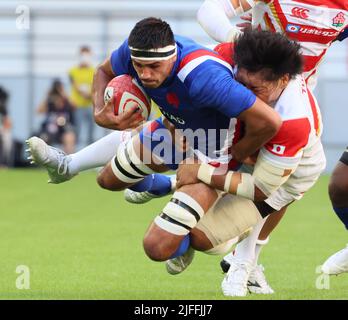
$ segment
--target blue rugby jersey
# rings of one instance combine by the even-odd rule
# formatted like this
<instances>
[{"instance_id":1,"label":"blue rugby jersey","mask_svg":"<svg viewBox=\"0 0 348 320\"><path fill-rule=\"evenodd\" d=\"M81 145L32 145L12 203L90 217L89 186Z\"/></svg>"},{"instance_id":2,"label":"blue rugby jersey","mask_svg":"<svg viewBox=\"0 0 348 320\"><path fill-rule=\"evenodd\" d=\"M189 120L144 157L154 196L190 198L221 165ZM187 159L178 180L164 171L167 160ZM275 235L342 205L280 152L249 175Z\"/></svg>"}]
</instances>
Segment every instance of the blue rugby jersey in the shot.
<instances>
[{"instance_id":1,"label":"blue rugby jersey","mask_svg":"<svg viewBox=\"0 0 348 320\"><path fill-rule=\"evenodd\" d=\"M225 141L219 134L219 129L230 129L234 132L235 117L252 106L256 99L256 95L235 80L233 74L231 66L217 53L204 47L185 37L175 36L177 47L177 59L170 75L161 86L155 89L146 88L142 84L132 64L127 40L116 50L111 53L111 63L113 71L117 75L128 74L137 79L151 99L159 106L163 115L179 129L203 129L206 133L210 129L217 129L217 136L214 141L209 141L208 144L216 143L216 140ZM224 146L226 147L226 140Z\"/></svg>"}]
</instances>

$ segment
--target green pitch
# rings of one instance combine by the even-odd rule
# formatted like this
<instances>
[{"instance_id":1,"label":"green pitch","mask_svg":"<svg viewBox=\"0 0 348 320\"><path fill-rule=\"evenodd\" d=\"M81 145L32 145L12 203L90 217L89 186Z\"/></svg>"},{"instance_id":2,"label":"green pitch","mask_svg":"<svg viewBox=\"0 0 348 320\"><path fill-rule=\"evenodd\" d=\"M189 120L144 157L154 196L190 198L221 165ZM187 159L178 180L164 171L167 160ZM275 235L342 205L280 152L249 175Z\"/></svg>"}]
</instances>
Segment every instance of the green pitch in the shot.
<instances>
[{"instance_id":1,"label":"green pitch","mask_svg":"<svg viewBox=\"0 0 348 320\"><path fill-rule=\"evenodd\" d=\"M139 206L125 203L122 193L113 193L99 189L96 184L94 172L82 174L64 185L47 185L46 172L35 170L0 170L0 212L1 216L0 247L0 299L208 299L226 299L221 293L220 284L223 277L219 267L220 257L197 254L193 263L182 275L170 276L166 272L163 264L150 261L142 251L142 237L150 221L158 214L167 199L158 199L148 204ZM284 219L272 235L270 244L262 251L261 262L265 267L267 277L276 293L272 296L250 295L245 299L348 299L348 274L323 280L315 270L331 254L344 247L348 240L348 234L331 210L326 190L328 178L324 176L305 198L291 207ZM21 265L28 266L30 273L30 289L17 289L16 284L22 273L16 274L16 268ZM316 289L324 286L330 289Z\"/></svg>"}]
</instances>

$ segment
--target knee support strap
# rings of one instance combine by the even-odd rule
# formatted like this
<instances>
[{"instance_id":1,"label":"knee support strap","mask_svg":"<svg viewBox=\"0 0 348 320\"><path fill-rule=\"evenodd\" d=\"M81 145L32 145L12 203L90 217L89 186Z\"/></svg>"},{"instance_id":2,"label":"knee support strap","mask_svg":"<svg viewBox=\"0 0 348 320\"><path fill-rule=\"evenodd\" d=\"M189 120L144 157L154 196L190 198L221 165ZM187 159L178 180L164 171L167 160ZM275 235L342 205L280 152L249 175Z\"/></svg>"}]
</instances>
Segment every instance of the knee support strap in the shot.
<instances>
[{"instance_id":1,"label":"knee support strap","mask_svg":"<svg viewBox=\"0 0 348 320\"><path fill-rule=\"evenodd\" d=\"M124 145L122 145L118 148L116 156L111 160L112 171L118 179L126 183L135 183L142 180L146 176L150 174L154 173L154 171L144 164L137 156L133 146L132 140Z\"/></svg>"},{"instance_id":2,"label":"knee support strap","mask_svg":"<svg viewBox=\"0 0 348 320\"><path fill-rule=\"evenodd\" d=\"M203 215L204 211L197 201L188 195L182 192L175 192L171 200L165 207L160 215L156 217L154 223L162 229L167 231L170 233L178 235L185 235L189 233L192 228L194 228Z\"/></svg>"}]
</instances>

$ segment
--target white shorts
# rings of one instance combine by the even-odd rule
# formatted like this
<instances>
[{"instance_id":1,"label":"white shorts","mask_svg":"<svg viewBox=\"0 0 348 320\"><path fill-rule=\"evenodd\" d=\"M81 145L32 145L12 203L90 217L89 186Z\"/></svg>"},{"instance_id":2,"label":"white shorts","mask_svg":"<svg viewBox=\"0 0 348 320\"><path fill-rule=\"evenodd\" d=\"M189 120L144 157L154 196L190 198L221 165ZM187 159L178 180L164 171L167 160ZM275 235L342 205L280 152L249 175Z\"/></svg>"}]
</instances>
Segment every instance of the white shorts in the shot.
<instances>
[{"instance_id":1,"label":"white shorts","mask_svg":"<svg viewBox=\"0 0 348 320\"><path fill-rule=\"evenodd\" d=\"M304 152L304 155L298 167L295 172L291 174L290 178L273 194L266 200L266 203L276 210L279 210L285 206L296 200L300 200L303 196L316 182L325 168L326 164L326 159L322 144L319 140L310 150Z\"/></svg>"},{"instance_id":2,"label":"white shorts","mask_svg":"<svg viewBox=\"0 0 348 320\"><path fill-rule=\"evenodd\" d=\"M214 247L231 239L242 235L250 231L252 227L262 220L262 217L258 210L252 201L248 199L219 191L218 191L218 198L213 205L201 219L196 226L196 228L202 231L210 241Z\"/></svg>"}]
</instances>

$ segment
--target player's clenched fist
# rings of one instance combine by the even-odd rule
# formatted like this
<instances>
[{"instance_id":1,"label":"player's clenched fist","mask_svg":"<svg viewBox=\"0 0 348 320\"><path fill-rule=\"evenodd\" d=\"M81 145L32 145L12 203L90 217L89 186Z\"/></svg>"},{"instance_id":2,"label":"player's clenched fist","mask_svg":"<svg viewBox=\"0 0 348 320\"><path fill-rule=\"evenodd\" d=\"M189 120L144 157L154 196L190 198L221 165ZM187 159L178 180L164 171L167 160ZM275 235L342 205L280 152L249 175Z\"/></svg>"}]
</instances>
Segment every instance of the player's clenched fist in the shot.
<instances>
[{"instance_id":1,"label":"player's clenched fist","mask_svg":"<svg viewBox=\"0 0 348 320\"><path fill-rule=\"evenodd\" d=\"M96 123L101 126L109 129L118 130L123 130L127 129L134 128L140 125L144 120L139 109L136 105L132 107L124 113L115 116L114 109L114 105L113 98L112 98L106 102L103 108L99 110L95 110L95 114L94 115Z\"/></svg>"}]
</instances>

